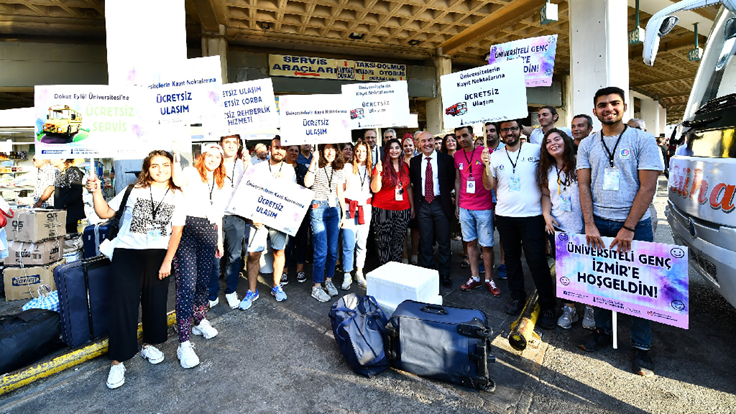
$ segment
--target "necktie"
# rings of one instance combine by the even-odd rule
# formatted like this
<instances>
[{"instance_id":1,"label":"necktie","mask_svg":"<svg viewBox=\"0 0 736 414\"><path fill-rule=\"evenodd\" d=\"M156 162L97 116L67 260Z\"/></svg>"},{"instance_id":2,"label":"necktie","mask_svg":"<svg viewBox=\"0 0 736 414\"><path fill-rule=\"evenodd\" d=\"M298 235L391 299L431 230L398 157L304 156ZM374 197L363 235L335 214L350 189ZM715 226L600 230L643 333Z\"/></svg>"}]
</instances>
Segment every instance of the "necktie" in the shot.
<instances>
[{"instance_id":1,"label":"necktie","mask_svg":"<svg viewBox=\"0 0 736 414\"><path fill-rule=\"evenodd\" d=\"M427 163L425 174L425 190L424 192L426 201L430 203L435 199L433 188L434 190L433 179L433 173L431 161L431 158L426 157Z\"/></svg>"}]
</instances>

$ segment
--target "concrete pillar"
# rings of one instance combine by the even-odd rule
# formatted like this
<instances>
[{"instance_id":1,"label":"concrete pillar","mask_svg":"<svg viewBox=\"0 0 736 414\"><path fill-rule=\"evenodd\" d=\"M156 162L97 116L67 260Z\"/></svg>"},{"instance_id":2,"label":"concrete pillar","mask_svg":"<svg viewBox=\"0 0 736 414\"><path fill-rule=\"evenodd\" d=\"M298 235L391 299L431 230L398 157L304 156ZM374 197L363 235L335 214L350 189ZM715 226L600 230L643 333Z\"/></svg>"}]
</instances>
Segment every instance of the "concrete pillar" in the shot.
<instances>
[{"instance_id":1,"label":"concrete pillar","mask_svg":"<svg viewBox=\"0 0 736 414\"><path fill-rule=\"evenodd\" d=\"M572 91L571 78L569 75L565 75L562 80L563 102L562 107L558 109L559 118L556 124L558 126L564 126L568 127L571 125L572 119L577 114L573 112L572 99Z\"/></svg>"},{"instance_id":2,"label":"concrete pillar","mask_svg":"<svg viewBox=\"0 0 736 414\"><path fill-rule=\"evenodd\" d=\"M660 127L659 122L660 118L659 111L660 106L658 102L651 98L644 96L646 97L642 97L641 110L641 117L645 122L647 131L652 134L656 136L659 134Z\"/></svg>"},{"instance_id":3,"label":"concrete pillar","mask_svg":"<svg viewBox=\"0 0 736 414\"><path fill-rule=\"evenodd\" d=\"M212 56L219 56L221 65L223 83L227 83L229 82L227 74L227 60L228 44L225 38L226 29L224 25L219 25L219 32L217 33L208 32L203 30L202 33L202 53L203 57Z\"/></svg>"},{"instance_id":4,"label":"concrete pillar","mask_svg":"<svg viewBox=\"0 0 736 414\"><path fill-rule=\"evenodd\" d=\"M427 130L434 134L438 134L442 133L444 129L443 120L444 110L442 105L441 92L441 85L440 76L451 73L451 57L443 54L439 48L437 57L433 59L435 65L436 73L437 97L427 101L426 106L427 126Z\"/></svg>"},{"instance_id":5,"label":"concrete pillar","mask_svg":"<svg viewBox=\"0 0 736 414\"><path fill-rule=\"evenodd\" d=\"M659 107L659 130L657 134L654 134L658 136L660 134L665 133L666 135L667 127L666 129L667 123L667 119L666 115L667 111L666 108L661 105Z\"/></svg>"},{"instance_id":6,"label":"concrete pillar","mask_svg":"<svg viewBox=\"0 0 736 414\"><path fill-rule=\"evenodd\" d=\"M628 93L629 87L628 43L627 29L628 19L628 6L626 1L614 0L591 1L587 0L568 0L569 10L569 32L571 56L571 64L572 110L574 114L588 114L592 116L593 98L598 89L609 86L618 86ZM600 123L593 117L596 130L600 128Z\"/></svg>"}]
</instances>

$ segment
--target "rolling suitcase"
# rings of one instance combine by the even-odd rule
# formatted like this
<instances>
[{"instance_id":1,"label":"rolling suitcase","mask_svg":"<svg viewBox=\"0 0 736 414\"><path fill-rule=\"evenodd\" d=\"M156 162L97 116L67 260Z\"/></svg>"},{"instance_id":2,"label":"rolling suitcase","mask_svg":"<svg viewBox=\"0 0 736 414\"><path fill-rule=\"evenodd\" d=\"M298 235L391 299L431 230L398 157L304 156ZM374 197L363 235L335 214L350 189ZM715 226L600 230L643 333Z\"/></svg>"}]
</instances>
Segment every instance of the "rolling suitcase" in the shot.
<instances>
[{"instance_id":1,"label":"rolling suitcase","mask_svg":"<svg viewBox=\"0 0 736 414\"><path fill-rule=\"evenodd\" d=\"M83 244L84 258L92 258L100 255L99 246L107 237L109 226L107 221L99 224L86 226L83 233Z\"/></svg>"},{"instance_id":2,"label":"rolling suitcase","mask_svg":"<svg viewBox=\"0 0 736 414\"><path fill-rule=\"evenodd\" d=\"M488 362L495 362L495 357L490 355L492 330L487 324L487 317L482 311L430 304L407 300L401 303L396 309L387 326L387 354L394 367L421 376L459 384L466 387L489 391L495 390L495 382L489 377Z\"/></svg>"},{"instance_id":3,"label":"rolling suitcase","mask_svg":"<svg viewBox=\"0 0 736 414\"><path fill-rule=\"evenodd\" d=\"M71 348L75 348L87 342L92 341L108 333L110 311L109 306L111 293L109 288L111 273L111 262L102 255L56 267L54 271L54 278L59 295L62 340Z\"/></svg>"}]
</instances>

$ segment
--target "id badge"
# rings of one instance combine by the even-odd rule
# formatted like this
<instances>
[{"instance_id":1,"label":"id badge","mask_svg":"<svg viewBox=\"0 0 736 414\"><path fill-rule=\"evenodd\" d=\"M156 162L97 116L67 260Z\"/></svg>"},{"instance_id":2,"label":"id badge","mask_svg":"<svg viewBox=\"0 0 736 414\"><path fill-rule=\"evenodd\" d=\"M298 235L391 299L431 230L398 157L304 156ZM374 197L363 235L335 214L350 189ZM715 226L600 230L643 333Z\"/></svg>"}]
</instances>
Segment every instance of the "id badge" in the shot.
<instances>
[{"instance_id":1,"label":"id badge","mask_svg":"<svg viewBox=\"0 0 736 414\"><path fill-rule=\"evenodd\" d=\"M566 212L571 212L572 210L572 206L571 195L565 194L561 194L560 197L560 210Z\"/></svg>"},{"instance_id":2,"label":"id badge","mask_svg":"<svg viewBox=\"0 0 736 414\"><path fill-rule=\"evenodd\" d=\"M605 190L618 191L619 189L620 170L616 167L607 167L604 171L604 178L603 189Z\"/></svg>"},{"instance_id":3,"label":"id badge","mask_svg":"<svg viewBox=\"0 0 736 414\"><path fill-rule=\"evenodd\" d=\"M475 194L476 187L476 183L474 179L473 178L469 178L466 183L466 193L469 194Z\"/></svg>"},{"instance_id":4,"label":"id badge","mask_svg":"<svg viewBox=\"0 0 736 414\"><path fill-rule=\"evenodd\" d=\"M149 230L147 233L147 242L150 244L154 244L159 242L162 236L161 231L162 230L157 229L155 230Z\"/></svg>"},{"instance_id":5,"label":"id badge","mask_svg":"<svg viewBox=\"0 0 736 414\"><path fill-rule=\"evenodd\" d=\"M395 189L395 201L403 201L403 188L397 186Z\"/></svg>"},{"instance_id":6,"label":"id badge","mask_svg":"<svg viewBox=\"0 0 736 414\"><path fill-rule=\"evenodd\" d=\"M520 178L515 176L511 176L510 179L510 183L509 188L510 186L510 191L519 192L520 190Z\"/></svg>"},{"instance_id":7,"label":"id badge","mask_svg":"<svg viewBox=\"0 0 736 414\"><path fill-rule=\"evenodd\" d=\"M328 206L331 208L333 208L337 206L337 201L336 197L330 196L328 198Z\"/></svg>"}]
</instances>

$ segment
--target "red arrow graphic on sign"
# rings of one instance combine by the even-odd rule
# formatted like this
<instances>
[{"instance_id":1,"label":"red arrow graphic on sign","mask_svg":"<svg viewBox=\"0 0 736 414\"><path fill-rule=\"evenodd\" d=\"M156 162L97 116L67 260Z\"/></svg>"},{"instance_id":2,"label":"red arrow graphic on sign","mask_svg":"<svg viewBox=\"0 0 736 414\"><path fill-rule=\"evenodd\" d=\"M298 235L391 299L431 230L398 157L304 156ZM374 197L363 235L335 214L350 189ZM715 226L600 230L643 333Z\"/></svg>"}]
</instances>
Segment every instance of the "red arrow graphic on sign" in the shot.
<instances>
[{"instance_id":1,"label":"red arrow graphic on sign","mask_svg":"<svg viewBox=\"0 0 736 414\"><path fill-rule=\"evenodd\" d=\"M297 76L314 76L318 77L321 75L314 73L308 73L296 72L295 70L294 75Z\"/></svg>"}]
</instances>

